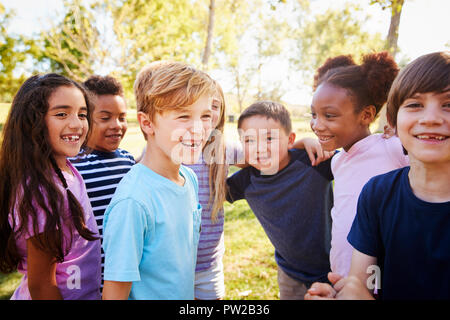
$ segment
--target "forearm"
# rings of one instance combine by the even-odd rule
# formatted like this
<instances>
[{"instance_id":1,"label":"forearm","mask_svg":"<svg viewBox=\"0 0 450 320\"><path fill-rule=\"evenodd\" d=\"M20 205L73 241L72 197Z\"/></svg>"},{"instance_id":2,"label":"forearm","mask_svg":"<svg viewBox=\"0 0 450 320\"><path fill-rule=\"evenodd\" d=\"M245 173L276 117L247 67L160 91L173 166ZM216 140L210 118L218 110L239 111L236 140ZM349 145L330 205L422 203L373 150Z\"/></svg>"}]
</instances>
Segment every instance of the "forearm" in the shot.
<instances>
[{"instance_id":1,"label":"forearm","mask_svg":"<svg viewBox=\"0 0 450 320\"><path fill-rule=\"evenodd\" d=\"M132 282L128 282L108 281L104 281L103 294L102 299L105 300L127 300L129 296L131 290Z\"/></svg>"},{"instance_id":2,"label":"forearm","mask_svg":"<svg viewBox=\"0 0 450 320\"><path fill-rule=\"evenodd\" d=\"M40 284L36 284L30 285L29 283L29 290L32 300L62 300L63 298L61 294L59 289L56 284L52 284L48 282L44 282Z\"/></svg>"}]
</instances>

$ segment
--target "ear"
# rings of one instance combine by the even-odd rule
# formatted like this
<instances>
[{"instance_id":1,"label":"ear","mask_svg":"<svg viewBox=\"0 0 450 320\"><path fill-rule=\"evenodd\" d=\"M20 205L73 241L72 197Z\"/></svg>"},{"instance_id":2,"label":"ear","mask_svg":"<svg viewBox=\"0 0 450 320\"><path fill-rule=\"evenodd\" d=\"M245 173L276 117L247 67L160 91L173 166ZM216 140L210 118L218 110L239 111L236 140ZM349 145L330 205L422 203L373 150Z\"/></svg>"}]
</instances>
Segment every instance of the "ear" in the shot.
<instances>
[{"instance_id":1,"label":"ear","mask_svg":"<svg viewBox=\"0 0 450 320\"><path fill-rule=\"evenodd\" d=\"M137 119L141 128L141 129L147 136L149 135L153 135L154 133L154 125L152 121L150 120L149 115L141 111L140 110L137 114Z\"/></svg>"},{"instance_id":2,"label":"ear","mask_svg":"<svg viewBox=\"0 0 450 320\"><path fill-rule=\"evenodd\" d=\"M288 137L289 141L288 139L288 148L291 149L293 148L295 141L296 134L293 132L291 132Z\"/></svg>"},{"instance_id":3,"label":"ear","mask_svg":"<svg viewBox=\"0 0 450 320\"><path fill-rule=\"evenodd\" d=\"M365 107L364 108L361 112L361 116L360 121L361 119L362 124L366 125L370 125L375 119L376 113L376 109L374 105L370 105Z\"/></svg>"}]
</instances>

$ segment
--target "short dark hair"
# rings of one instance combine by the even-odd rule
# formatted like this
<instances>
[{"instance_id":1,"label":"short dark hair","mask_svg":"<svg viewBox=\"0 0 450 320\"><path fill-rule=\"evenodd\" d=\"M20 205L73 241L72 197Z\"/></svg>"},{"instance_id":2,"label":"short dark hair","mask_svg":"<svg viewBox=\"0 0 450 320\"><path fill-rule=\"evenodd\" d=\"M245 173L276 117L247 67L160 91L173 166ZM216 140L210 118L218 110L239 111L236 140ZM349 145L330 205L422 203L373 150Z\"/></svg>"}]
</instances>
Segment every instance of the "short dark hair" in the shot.
<instances>
[{"instance_id":1,"label":"short dark hair","mask_svg":"<svg viewBox=\"0 0 450 320\"><path fill-rule=\"evenodd\" d=\"M279 122L287 134L290 134L292 131L292 124L289 112L282 104L276 102L270 101L257 101L244 110L241 114L238 120L238 129L240 129L243 121L248 118L255 116L264 116L268 118Z\"/></svg>"},{"instance_id":2,"label":"short dark hair","mask_svg":"<svg viewBox=\"0 0 450 320\"><path fill-rule=\"evenodd\" d=\"M88 90L92 93L96 95L118 95L123 97L124 93L123 88L121 84L118 80L111 76L105 76L93 75L86 80L83 84L86 88Z\"/></svg>"},{"instance_id":3,"label":"short dark hair","mask_svg":"<svg viewBox=\"0 0 450 320\"><path fill-rule=\"evenodd\" d=\"M387 117L390 124L394 127L397 125L397 117L398 111L403 102L417 93L423 93L432 92L441 93L450 89L450 51L444 52L437 52L424 55L416 59L403 68L395 79L390 90L387 102Z\"/></svg>"}]
</instances>

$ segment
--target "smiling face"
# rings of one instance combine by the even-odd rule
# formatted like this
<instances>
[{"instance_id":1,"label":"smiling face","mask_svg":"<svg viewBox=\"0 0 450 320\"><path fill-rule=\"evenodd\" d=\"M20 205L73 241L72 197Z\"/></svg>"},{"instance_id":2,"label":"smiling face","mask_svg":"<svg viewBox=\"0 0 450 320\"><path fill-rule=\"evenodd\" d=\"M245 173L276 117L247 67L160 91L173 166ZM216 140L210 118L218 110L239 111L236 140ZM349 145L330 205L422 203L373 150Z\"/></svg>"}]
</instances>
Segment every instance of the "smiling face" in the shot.
<instances>
[{"instance_id":1,"label":"smiling face","mask_svg":"<svg viewBox=\"0 0 450 320\"><path fill-rule=\"evenodd\" d=\"M125 134L127 129L127 122L126 118L127 110L126 104L123 98L119 95L99 95L94 98L95 109L93 113L93 124L91 137L89 137L88 146L93 149L108 152L112 152L117 149Z\"/></svg>"},{"instance_id":2,"label":"smiling face","mask_svg":"<svg viewBox=\"0 0 450 320\"><path fill-rule=\"evenodd\" d=\"M212 114L211 109L212 97L208 95L204 95L192 104L182 108L174 110L169 110L162 113L156 113L153 121L149 121L148 127L146 122L141 120L141 127L148 137L148 146L158 154L165 161L170 161L176 164L191 164L196 163L207 140L211 132L211 124ZM138 116L142 119L143 115Z\"/></svg>"},{"instance_id":3,"label":"smiling face","mask_svg":"<svg viewBox=\"0 0 450 320\"><path fill-rule=\"evenodd\" d=\"M443 93L417 93L403 102L398 110L397 119L397 133L403 145L408 152L411 161L417 160L423 163L450 163L450 89Z\"/></svg>"},{"instance_id":4,"label":"smiling face","mask_svg":"<svg viewBox=\"0 0 450 320\"><path fill-rule=\"evenodd\" d=\"M264 116L256 115L244 119L240 126L240 136L244 149L245 159L248 164L261 171L261 174L272 175L276 173L288 165L290 160L288 151L293 145L296 135L292 132L288 134L279 122L271 118Z\"/></svg>"},{"instance_id":5,"label":"smiling face","mask_svg":"<svg viewBox=\"0 0 450 320\"><path fill-rule=\"evenodd\" d=\"M332 151L342 147L347 151L350 149L353 144L370 134L368 127L369 121L363 120L363 112L357 113L355 111L354 101L346 89L341 88L324 83L319 86L314 94L311 106L312 119L310 124L313 131L317 136L323 148L328 151Z\"/></svg>"},{"instance_id":6,"label":"smiling face","mask_svg":"<svg viewBox=\"0 0 450 320\"><path fill-rule=\"evenodd\" d=\"M67 157L73 157L78 154L88 132L88 111L85 99L82 92L77 88L70 86L61 86L54 91L49 98L48 102L49 108L45 116L45 121L48 132L50 145L53 151L53 155L57 163L60 168L65 168Z\"/></svg>"}]
</instances>

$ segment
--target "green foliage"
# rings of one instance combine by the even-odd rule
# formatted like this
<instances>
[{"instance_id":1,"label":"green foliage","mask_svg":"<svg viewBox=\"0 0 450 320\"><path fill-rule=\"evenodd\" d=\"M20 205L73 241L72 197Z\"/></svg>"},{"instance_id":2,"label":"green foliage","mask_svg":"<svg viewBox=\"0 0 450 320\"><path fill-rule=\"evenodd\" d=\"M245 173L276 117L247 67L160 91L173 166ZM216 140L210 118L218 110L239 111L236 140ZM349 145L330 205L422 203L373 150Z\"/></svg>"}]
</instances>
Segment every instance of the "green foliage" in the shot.
<instances>
[{"instance_id":1,"label":"green foliage","mask_svg":"<svg viewBox=\"0 0 450 320\"><path fill-rule=\"evenodd\" d=\"M142 67L155 60L180 60L196 65L200 65L201 54L206 34L207 16L207 2L203 0L190 1L180 0L167 1L163 0L123 0L119 1L102 1L97 4L97 8L103 8L112 19L112 26L115 38L113 54L113 58L118 68L115 73L120 76L126 88L131 91L136 74Z\"/></svg>"},{"instance_id":2,"label":"green foliage","mask_svg":"<svg viewBox=\"0 0 450 320\"><path fill-rule=\"evenodd\" d=\"M18 77L14 75L15 68L26 59L26 55L27 47L24 38L17 36L9 36L7 28L12 17L13 17L13 13L7 11L0 2L0 101L10 102L20 85L24 79L23 75Z\"/></svg>"},{"instance_id":3,"label":"green foliage","mask_svg":"<svg viewBox=\"0 0 450 320\"><path fill-rule=\"evenodd\" d=\"M67 11L61 22L47 31L43 31L41 35L41 47L36 54L39 61L49 63L50 67L50 71L59 73L78 81L83 81L89 76L94 73L95 66L101 64L105 57L105 52L101 46L99 32L92 22L95 21L93 13L83 6L81 0L64 0Z\"/></svg>"},{"instance_id":4,"label":"green foliage","mask_svg":"<svg viewBox=\"0 0 450 320\"><path fill-rule=\"evenodd\" d=\"M327 58L345 54L352 54L356 59L363 54L384 49L384 41L379 33L373 35L363 30L364 21L368 19L364 14L359 6L347 3L346 7L340 10L329 9L324 13L305 20L302 25L297 34L298 38L299 58L291 59L297 68L304 71L307 76L307 83L312 84L312 75L317 68L324 63ZM364 18L357 18L358 15Z\"/></svg>"}]
</instances>

